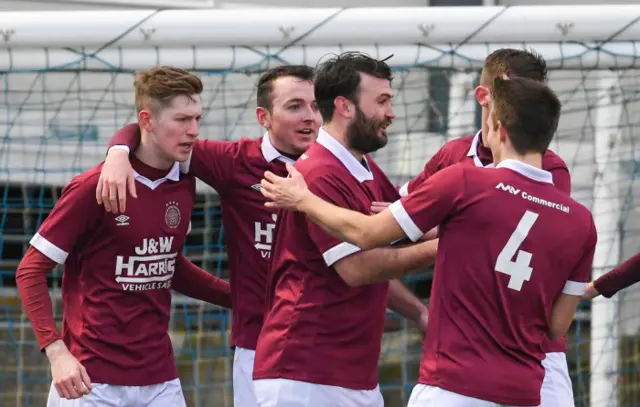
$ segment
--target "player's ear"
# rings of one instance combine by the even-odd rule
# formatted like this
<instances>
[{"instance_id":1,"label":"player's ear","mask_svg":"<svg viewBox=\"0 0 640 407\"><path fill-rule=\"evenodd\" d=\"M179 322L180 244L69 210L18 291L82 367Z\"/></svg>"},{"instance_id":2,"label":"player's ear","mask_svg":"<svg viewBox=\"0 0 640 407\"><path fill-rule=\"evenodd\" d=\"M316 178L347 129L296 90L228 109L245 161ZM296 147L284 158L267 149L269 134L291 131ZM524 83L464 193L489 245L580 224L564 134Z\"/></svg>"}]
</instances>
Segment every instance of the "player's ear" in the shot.
<instances>
[{"instance_id":1,"label":"player's ear","mask_svg":"<svg viewBox=\"0 0 640 407\"><path fill-rule=\"evenodd\" d=\"M488 88L480 85L476 87L474 91L477 102L483 107L487 108L489 106L490 98L490 93Z\"/></svg>"},{"instance_id":2,"label":"player's ear","mask_svg":"<svg viewBox=\"0 0 640 407\"><path fill-rule=\"evenodd\" d=\"M271 125L271 116L269 112L266 108L258 106L256 109L256 116L257 120L261 126L268 130L270 129Z\"/></svg>"},{"instance_id":3,"label":"player's ear","mask_svg":"<svg viewBox=\"0 0 640 407\"><path fill-rule=\"evenodd\" d=\"M355 105L348 99L342 96L338 96L334 100L335 111L346 118L351 119L355 114Z\"/></svg>"},{"instance_id":4,"label":"player's ear","mask_svg":"<svg viewBox=\"0 0 640 407\"><path fill-rule=\"evenodd\" d=\"M152 117L150 111L146 109L142 109L138 114L138 121L142 129L143 129L148 132L151 132L153 127L151 121Z\"/></svg>"}]
</instances>

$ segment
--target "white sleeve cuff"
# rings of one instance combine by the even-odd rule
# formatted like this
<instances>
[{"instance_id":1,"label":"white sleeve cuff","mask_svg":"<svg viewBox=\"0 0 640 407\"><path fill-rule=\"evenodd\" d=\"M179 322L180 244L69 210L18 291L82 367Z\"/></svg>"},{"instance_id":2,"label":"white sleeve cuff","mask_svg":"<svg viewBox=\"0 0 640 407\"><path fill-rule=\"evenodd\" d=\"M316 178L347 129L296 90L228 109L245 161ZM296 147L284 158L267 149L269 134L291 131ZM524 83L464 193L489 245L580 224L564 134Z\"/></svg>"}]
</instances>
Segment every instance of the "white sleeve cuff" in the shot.
<instances>
[{"instance_id":1,"label":"white sleeve cuff","mask_svg":"<svg viewBox=\"0 0 640 407\"><path fill-rule=\"evenodd\" d=\"M406 196L409 194L408 187L409 186L409 182L407 182L399 188L399 195L402 197Z\"/></svg>"},{"instance_id":2,"label":"white sleeve cuff","mask_svg":"<svg viewBox=\"0 0 640 407\"><path fill-rule=\"evenodd\" d=\"M563 292L565 294L575 296L582 296L585 294L586 290L587 283L585 282L577 282L569 280L570 281L567 281L564 287Z\"/></svg>"},{"instance_id":3,"label":"white sleeve cuff","mask_svg":"<svg viewBox=\"0 0 640 407\"><path fill-rule=\"evenodd\" d=\"M415 242L424 236L425 232L422 232L419 227L415 224L406 211L402 204L400 199L389 206L389 210L404 232L411 241Z\"/></svg>"},{"instance_id":4,"label":"white sleeve cuff","mask_svg":"<svg viewBox=\"0 0 640 407\"><path fill-rule=\"evenodd\" d=\"M128 154L130 153L130 149L128 146L124 145L116 145L109 148L108 151L109 152L113 150L123 150L127 152Z\"/></svg>"},{"instance_id":5,"label":"white sleeve cuff","mask_svg":"<svg viewBox=\"0 0 640 407\"><path fill-rule=\"evenodd\" d=\"M328 250L323 253L323 257L328 267L331 267L333 264L346 257L360 251L360 248L352 244L344 242L335 246Z\"/></svg>"},{"instance_id":6,"label":"white sleeve cuff","mask_svg":"<svg viewBox=\"0 0 640 407\"><path fill-rule=\"evenodd\" d=\"M193 151L191 151L186 161L179 163L180 171L183 174L189 174L190 164L192 157Z\"/></svg>"},{"instance_id":7,"label":"white sleeve cuff","mask_svg":"<svg viewBox=\"0 0 640 407\"><path fill-rule=\"evenodd\" d=\"M59 264L64 264L69 254L63 250L59 248L37 233L36 233L30 241L30 245L31 245L39 251L50 259L54 261Z\"/></svg>"}]
</instances>

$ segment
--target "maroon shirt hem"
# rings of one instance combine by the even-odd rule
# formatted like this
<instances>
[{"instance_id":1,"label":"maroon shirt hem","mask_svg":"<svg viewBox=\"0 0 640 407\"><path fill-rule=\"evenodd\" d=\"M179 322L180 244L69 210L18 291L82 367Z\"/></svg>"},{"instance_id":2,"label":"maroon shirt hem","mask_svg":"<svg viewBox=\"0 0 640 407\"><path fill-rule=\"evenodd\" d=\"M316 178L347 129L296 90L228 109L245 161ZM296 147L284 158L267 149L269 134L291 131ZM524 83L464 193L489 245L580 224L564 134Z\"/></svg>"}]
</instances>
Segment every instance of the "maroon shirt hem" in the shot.
<instances>
[{"instance_id":1,"label":"maroon shirt hem","mask_svg":"<svg viewBox=\"0 0 640 407\"><path fill-rule=\"evenodd\" d=\"M257 348L258 334L251 333L250 335L245 334L238 338L232 338L232 346L255 351ZM245 326L244 330L249 331Z\"/></svg>"},{"instance_id":2,"label":"maroon shirt hem","mask_svg":"<svg viewBox=\"0 0 640 407\"><path fill-rule=\"evenodd\" d=\"M172 367L150 371L147 366L142 365L135 369L129 368L115 369L111 366L105 369L105 361L96 358L80 361L86 369L92 383L96 383L123 386L145 386L158 384L173 380L178 378L178 374L173 353L171 355L172 360L166 362L174 365ZM110 374L105 374L105 372L110 372Z\"/></svg>"},{"instance_id":3,"label":"maroon shirt hem","mask_svg":"<svg viewBox=\"0 0 640 407\"><path fill-rule=\"evenodd\" d=\"M420 378L418 382L420 384L438 387L442 389L462 395L500 404L525 407L539 407L541 402L539 392L536 396L528 397L520 397L516 398L496 397L495 395L479 389L472 389L444 380L433 380L422 378ZM539 389L542 385L542 383L540 383Z\"/></svg>"},{"instance_id":4,"label":"maroon shirt hem","mask_svg":"<svg viewBox=\"0 0 640 407\"><path fill-rule=\"evenodd\" d=\"M282 379L298 381L315 384L334 386L354 390L364 390L368 391L376 389L378 383L354 381L348 381L341 379L319 375L307 374L300 372L285 372L281 371L277 372L268 369L262 370L258 369L254 369L253 376L253 380L270 379Z\"/></svg>"}]
</instances>

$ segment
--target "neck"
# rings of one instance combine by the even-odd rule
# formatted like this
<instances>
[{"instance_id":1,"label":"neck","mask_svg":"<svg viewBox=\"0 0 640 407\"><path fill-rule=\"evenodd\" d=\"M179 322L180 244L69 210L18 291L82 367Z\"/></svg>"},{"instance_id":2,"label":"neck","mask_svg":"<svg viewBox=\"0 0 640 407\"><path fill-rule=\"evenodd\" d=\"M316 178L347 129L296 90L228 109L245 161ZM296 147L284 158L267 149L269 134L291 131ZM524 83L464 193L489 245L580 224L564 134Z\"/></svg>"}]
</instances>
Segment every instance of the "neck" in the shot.
<instances>
[{"instance_id":1,"label":"neck","mask_svg":"<svg viewBox=\"0 0 640 407\"><path fill-rule=\"evenodd\" d=\"M349 147L348 143L346 127L337 123L333 122L329 122L324 125L325 131L331 135L335 139L340 143L359 161L363 160L364 154L361 152L353 149Z\"/></svg>"},{"instance_id":2,"label":"neck","mask_svg":"<svg viewBox=\"0 0 640 407\"><path fill-rule=\"evenodd\" d=\"M282 154L287 155L293 157L297 157L301 155L300 153L296 151L290 146L282 142L276 137L275 137L268 131L265 137L269 137L270 142L275 149Z\"/></svg>"},{"instance_id":3,"label":"neck","mask_svg":"<svg viewBox=\"0 0 640 407\"><path fill-rule=\"evenodd\" d=\"M540 169L542 169L542 155L538 153L530 152L531 153L520 154L512 150L508 150L501 154L500 159L495 161L495 165L497 165L502 161L509 159L511 159L519 161Z\"/></svg>"},{"instance_id":4,"label":"neck","mask_svg":"<svg viewBox=\"0 0 640 407\"><path fill-rule=\"evenodd\" d=\"M143 130L141 136L141 140L139 145L134 154L143 163L153 168L164 170L169 170L174 163L171 159L164 157L162 153L160 153L158 148L150 141L150 135Z\"/></svg>"},{"instance_id":5,"label":"neck","mask_svg":"<svg viewBox=\"0 0 640 407\"><path fill-rule=\"evenodd\" d=\"M484 122L483 121L481 128L480 141L483 146L488 146L486 138L488 133L488 127L486 123Z\"/></svg>"}]
</instances>

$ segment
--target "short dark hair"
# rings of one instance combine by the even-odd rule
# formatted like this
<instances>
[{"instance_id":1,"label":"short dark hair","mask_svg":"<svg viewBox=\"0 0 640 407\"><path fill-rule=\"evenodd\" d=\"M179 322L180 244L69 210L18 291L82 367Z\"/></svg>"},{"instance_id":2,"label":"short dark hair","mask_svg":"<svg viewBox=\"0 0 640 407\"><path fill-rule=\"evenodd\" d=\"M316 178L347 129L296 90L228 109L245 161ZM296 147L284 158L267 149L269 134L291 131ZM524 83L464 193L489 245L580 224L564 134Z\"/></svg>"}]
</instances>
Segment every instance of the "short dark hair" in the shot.
<instances>
[{"instance_id":1,"label":"short dark hair","mask_svg":"<svg viewBox=\"0 0 640 407\"><path fill-rule=\"evenodd\" d=\"M391 82L393 78L391 68L383 61L378 60L360 52L346 52L335 56L321 63L316 69L315 94L319 110L325 123L333 118L335 110L334 102L336 98L342 96L357 104L359 103L358 95L361 79L360 74L367 74Z\"/></svg>"},{"instance_id":2,"label":"short dark hair","mask_svg":"<svg viewBox=\"0 0 640 407\"><path fill-rule=\"evenodd\" d=\"M542 56L533 50L502 48L491 53L485 60L483 72L483 82L486 84L491 84L494 78L505 75L509 78L518 77L528 78L540 82L547 82L547 66L546 62Z\"/></svg>"},{"instance_id":3,"label":"short dark hair","mask_svg":"<svg viewBox=\"0 0 640 407\"><path fill-rule=\"evenodd\" d=\"M491 90L493 108L491 113L494 126L499 121L506 130L514 149L520 154L531 152L537 152L543 154L549 146L557 129L561 110L561 102L553 91L543 83L529 78L515 77L509 81L499 77L494 80Z\"/></svg>"},{"instance_id":4,"label":"short dark hair","mask_svg":"<svg viewBox=\"0 0 640 407\"><path fill-rule=\"evenodd\" d=\"M280 78L287 77L294 77L304 81L313 82L314 72L312 67L304 65L284 65L266 71L260 78L257 85L257 106L265 108L271 113L273 106L272 99L273 85L274 81Z\"/></svg>"}]
</instances>

